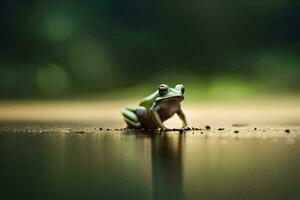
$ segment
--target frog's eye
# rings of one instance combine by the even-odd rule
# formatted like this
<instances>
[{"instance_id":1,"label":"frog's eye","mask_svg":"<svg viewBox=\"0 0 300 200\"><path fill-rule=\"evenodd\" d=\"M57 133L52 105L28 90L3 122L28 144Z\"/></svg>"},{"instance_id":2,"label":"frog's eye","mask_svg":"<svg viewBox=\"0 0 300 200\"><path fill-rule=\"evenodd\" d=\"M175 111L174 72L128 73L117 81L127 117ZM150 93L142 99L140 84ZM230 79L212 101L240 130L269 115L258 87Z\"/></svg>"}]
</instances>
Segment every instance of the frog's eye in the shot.
<instances>
[{"instance_id":1,"label":"frog's eye","mask_svg":"<svg viewBox=\"0 0 300 200\"><path fill-rule=\"evenodd\" d=\"M159 93L161 96L166 94L168 90L168 86L164 84L161 84L158 89L159 91Z\"/></svg>"},{"instance_id":2,"label":"frog's eye","mask_svg":"<svg viewBox=\"0 0 300 200\"><path fill-rule=\"evenodd\" d=\"M185 88L182 84L181 93L184 94L185 90Z\"/></svg>"},{"instance_id":3,"label":"frog's eye","mask_svg":"<svg viewBox=\"0 0 300 200\"><path fill-rule=\"evenodd\" d=\"M180 90L182 94L184 94L185 90L185 89L184 85L180 84L179 84L175 86L175 89L179 90L179 92Z\"/></svg>"}]
</instances>

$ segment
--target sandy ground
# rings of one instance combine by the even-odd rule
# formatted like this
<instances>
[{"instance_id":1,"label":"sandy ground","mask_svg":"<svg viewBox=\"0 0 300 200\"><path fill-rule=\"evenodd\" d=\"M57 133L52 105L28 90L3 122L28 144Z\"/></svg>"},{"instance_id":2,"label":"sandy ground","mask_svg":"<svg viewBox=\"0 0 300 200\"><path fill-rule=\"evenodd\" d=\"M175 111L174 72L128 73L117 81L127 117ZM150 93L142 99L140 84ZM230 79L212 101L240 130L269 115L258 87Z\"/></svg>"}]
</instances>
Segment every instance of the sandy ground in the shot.
<instances>
[{"instance_id":1,"label":"sandy ground","mask_svg":"<svg viewBox=\"0 0 300 200\"><path fill-rule=\"evenodd\" d=\"M228 127L237 126L260 127L287 127L291 128L296 127L300 127L300 98L268 98L264 99L233 102L210 102L206 101L202 102L191 102L185 101L182 106L188 118L189 126L199 127L203 127L207 125L214 127ZM124 101L118 101L113 101L4 101L0 102L0 123L15 122L29 122L50 123L54 122L61 123L68 123L91 124L104 127L119 128L125 126L120 113L122 107L137 105L138 100ZM172 119L165 123L170 127L180 127L180 122L175 115Z\"/></svg>"}]
</instances>

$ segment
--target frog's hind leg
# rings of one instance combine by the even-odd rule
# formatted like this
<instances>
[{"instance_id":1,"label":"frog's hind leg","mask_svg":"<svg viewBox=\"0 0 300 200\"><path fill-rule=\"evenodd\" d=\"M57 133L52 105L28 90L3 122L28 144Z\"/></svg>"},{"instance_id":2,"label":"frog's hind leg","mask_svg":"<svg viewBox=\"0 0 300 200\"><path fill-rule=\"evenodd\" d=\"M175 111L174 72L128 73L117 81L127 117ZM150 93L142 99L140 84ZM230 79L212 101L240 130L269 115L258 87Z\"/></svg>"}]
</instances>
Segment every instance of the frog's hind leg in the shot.
<instances>
[{"instance_id":1,"label":"frog's hind leg","mask_svg":"<svg viewBox=\"0 0 300 200\"><path fill-rule=\"evenodd\" d=\"M135 109L129 108L123 108L122 110L122 114L124 119L128 126L128 127L137 128L141 128L141 122L140 122L138 117L135 112Z\"/></svg>"}]
</instances>

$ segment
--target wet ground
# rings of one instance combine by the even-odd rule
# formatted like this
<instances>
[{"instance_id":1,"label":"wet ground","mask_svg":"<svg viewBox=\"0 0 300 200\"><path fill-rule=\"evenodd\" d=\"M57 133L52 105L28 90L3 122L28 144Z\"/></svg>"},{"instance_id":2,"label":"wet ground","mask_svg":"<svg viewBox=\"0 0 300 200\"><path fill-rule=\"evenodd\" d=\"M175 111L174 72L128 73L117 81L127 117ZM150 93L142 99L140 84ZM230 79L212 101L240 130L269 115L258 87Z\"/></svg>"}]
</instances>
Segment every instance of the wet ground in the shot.
<instances>
[{"instance_id":1,"label":"wet ground","mask_svg":"<svg viewBox=\"0 0 300 200\"><path fill-rule=\"evenodd\" d=\"M12 103L0 104L0 199L192 199L295 199L299 199L300 195L300 117L299 106L296 102L288 103L255 103L250 104L214 105L186 105L186 111L190 120L190 128L183 130L178 129L168 132L126 130L119 114L119 104L102 105L97 103L78 105L64 103L52 104ZM178 127L178 121L167 121L169 127Z\"/></svg>"},{"instance_id":2,"label":"wet ground","mask_svg":"<svg viewBox=\"0 0 300 200\"><path fill-rule=\"evenodd\" d=\"M188 130L182 133L175 131L164 133L143 132L131 130L102 130L98 127L67 126L45 125L2 125L0 131L0 152L1 157L0 176L1 199L297 199L300 195L300 130L296 128L276 128L272 129L260 128L233 127L222 129L215 128L196 130Z\"/></svg>"}]
</instances>

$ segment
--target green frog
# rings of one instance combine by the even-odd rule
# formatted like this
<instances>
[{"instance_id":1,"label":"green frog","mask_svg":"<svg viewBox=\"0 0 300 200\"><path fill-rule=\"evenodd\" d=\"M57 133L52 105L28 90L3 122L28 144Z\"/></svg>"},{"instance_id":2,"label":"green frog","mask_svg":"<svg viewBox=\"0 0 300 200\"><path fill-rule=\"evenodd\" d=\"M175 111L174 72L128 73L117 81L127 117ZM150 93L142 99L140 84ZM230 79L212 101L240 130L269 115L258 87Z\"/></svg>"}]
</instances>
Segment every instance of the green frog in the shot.
<instances>
[{"instance_id":1,"label":"green frog","mask_svg":"<svg viewBox=\"0 0 300 200\"><path fill-rule=\"evenodd\" d=\"M169 88L166 84L162 84L158 86L158 90L153 93L140 102L139 106L135 108L123 108L122 113L123 117L129 128L143 129L156 129L160 128L162 130L171 130L165 126L163 122L170 118L176 113L183 122L182 127L183 128L187 126L187 122L186 117L183 111L182 111L180 103L184 100L184 95L185 89L183 85L181 84L176 85L175 88Z\"/></svg>"}]
</instances>

